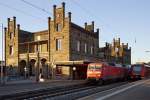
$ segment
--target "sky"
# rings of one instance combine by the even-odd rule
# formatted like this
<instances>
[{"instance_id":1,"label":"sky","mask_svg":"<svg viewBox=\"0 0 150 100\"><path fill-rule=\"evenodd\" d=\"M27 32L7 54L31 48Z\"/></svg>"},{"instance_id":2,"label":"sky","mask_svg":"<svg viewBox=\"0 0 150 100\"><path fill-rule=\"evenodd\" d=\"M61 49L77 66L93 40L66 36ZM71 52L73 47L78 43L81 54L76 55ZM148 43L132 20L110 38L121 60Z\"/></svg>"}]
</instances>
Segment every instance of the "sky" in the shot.
<instances>
[{"instance_id":1,"label":"sky","mask_svg":"<svg viewBox=\"0 0 150 100\"><path fill-rule=\"evenodd\" d=\"M2 22L6 27L7 25L7 18L10 17L16 16L17 22L17 23L21 25L21 29L33 32L36 31L47 29L47 17L53 17L53 5L56 4L57 6L61 6L61 3L64 2L66 3L66 14L67 16L67 12L71 11L72 13L72 22L84 27L84 22L90 23L95 20L95 28L100 28L99 40L100 46L100 47L104 47L105 42L112 42L113 38L117 38L120 37L122 42L125 43L129 43L129 45L132 49L132 63L142 61L146 62L150 61L150 53L144 51L150 51L150 44L149 46L150 40L150 6L150 0L0 0L0 61L2 58L2 31L1 26ZM26 1L35 5L37 7L34 7L22 1ZM41 8L42 10L38 9Z\"/></svg>"}]
</instances>

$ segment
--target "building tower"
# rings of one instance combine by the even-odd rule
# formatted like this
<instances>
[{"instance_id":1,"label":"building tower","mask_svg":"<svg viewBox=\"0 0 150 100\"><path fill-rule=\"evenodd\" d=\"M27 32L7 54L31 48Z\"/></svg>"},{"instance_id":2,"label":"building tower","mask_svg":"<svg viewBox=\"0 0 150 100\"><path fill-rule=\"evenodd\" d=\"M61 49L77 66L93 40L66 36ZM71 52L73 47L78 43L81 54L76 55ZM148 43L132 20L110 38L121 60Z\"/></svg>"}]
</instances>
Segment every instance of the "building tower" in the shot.
<instances>
[{"instance_id":1,"label":"building tower","mask_svg":"<svg viewBox=\"0 0 150 100\"><path fill-rule=\"evenodd\" d=\"M9 27L5 28L5 56L6 66L12 70L14 71L10 71L14 73L10 73L11 74L16 74L18 70L18 51L19 53L18 48L18 37L19 33L18 35L20 29L20 25L18 24L16 27L16 17L12 17L14 18L8 18L8 26ZM9 75L9 71L8 73Z\"/></svg>"}]
</instances>

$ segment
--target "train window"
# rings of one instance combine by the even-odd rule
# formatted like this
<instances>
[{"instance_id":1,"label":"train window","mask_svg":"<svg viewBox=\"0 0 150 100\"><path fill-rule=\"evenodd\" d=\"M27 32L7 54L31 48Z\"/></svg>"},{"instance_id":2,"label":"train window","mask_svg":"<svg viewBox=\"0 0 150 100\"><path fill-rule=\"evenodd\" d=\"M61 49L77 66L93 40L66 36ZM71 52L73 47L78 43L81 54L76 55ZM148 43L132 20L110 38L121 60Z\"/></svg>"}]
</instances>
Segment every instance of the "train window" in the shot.
<instances>
[{"instance_id":1,"label":"train window","mask_svg":"<svg viewBox=\"0 0 150 100\"><path fill-rule=\"evenodd\" d=\"M107 63L111 66L115 66L115 63Z\"/></svg>"},{"instance_id":2,"label":"train window","mask_svg":"<svg viewBox=\"0 0 150 100\"><path fill-rule=\"evenodd\" d=\"M134 71L141 71L141 65L135 65L133 68Z\"/></svg>"},{"instance_id":3,"label":"train window","mask_svg":"<svg viewBox=\"0 0 150 100\"><path fill-rule=\"evenodd\" d=\"M122 67L122 65L120 64L115 64L116 67Z\"/></svg>"},{"instance_id":4,"label":"train window","mask_svg":"<svg viewBox=\"0 0 150 100\"><path fill-rule=\"evenodd\" d=\"M97 65L96 64L95 69L101 69L102 66L101 65Z\"/></svg>"},{"instance_id":5,"label":"train window","mask_svg":"<svg viewBox=\"0 0 150 100\"><path fill-rule=\"evenodd\" d=\"M95 65L89 65L88 68L89 70L92 69L90 70L95 69Z\"/></svg>"}]
</instances>

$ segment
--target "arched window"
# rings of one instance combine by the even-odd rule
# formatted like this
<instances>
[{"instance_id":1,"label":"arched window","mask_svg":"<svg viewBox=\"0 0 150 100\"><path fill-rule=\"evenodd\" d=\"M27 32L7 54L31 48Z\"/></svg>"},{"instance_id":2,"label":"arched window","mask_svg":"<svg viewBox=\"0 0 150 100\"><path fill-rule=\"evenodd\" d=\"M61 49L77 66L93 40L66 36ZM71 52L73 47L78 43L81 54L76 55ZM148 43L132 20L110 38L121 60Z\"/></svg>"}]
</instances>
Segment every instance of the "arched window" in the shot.
<instances>
[{"instance_id":1,"label":"arched window","mask_svg":"<svg viewBox=\"0 0 150 100\"><path fill-rule=\"evenodd\" d=\"M14 35L14 33L12 32L10 32L10 39L12 39Z\"/></svg>"},{"instance_id":2,"label":"arched window","mask_svg":"<svg viewBox=\"0 0 150 100\"><path fill-rule=\"evenodd\" d=\"M13 46L10 46L9 53L11 55L13 55Z\"/></svg>"}]
</instances>

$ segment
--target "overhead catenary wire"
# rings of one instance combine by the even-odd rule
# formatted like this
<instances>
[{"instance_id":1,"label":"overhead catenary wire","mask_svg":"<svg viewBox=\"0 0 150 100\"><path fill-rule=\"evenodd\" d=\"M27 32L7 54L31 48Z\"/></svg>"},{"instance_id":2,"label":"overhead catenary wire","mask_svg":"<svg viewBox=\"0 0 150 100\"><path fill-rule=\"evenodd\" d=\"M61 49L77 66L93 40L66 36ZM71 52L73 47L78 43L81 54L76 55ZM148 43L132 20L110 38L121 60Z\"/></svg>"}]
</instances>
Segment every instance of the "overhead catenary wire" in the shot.
<instances>
[{"instance_id":1,"label":"overhead catenary wire","mask_svg":"<svg viewBox=\"0 0 150 100\"><path fill-rule=\"evenodd\" d=\"M103 19L96 16L95 15L95 14L88 9L80 5L82 4L79 3L75 0L71 0L71 2L81 9L83 11L88 15L91 17L91 16L95 18L96 18L99 23L99 24L101 29L104 29L105 26L110 27L106 29L110 31L110 32L114 32L113 31L111 28L110 24L106 23L102 20ZM100 24L100 23L104 23L102 24Z\"/></svg>"},{"instance_id":2,"label":"overhead catenary wire","mask_svg":"<svg viewBox=\"0 0 150 100\"><path fill-rule=\"evenodd\" d=\"M23 2L33 7L34 8L38 9L48 14L52 15L52 13L46 10L45 9L38 6L29 2L25 0L20 0Z\"/></svg>"},{"instance_id":3,"label":"overhead catenary wire","mask_svg":"<svg viewBox=\"0 0 150 100\"><path fill-rule=\"evenodd\" d=\"M96 16L95 17L94 15L91 11L86 8L82 6L77 2L74 0L70 0L75 4L88 15L90 16L94 16L100 23L103 21L101 20ZM102 27L105 25L100 25Z\"/></svg>"},{"instance_id":4,"label":"overhead catenary wire","mask_svg":"<svg viewBox=\"0 0 150 100\"><path fill-rule=\"evenodd\" d=\"M23 14L27 16L28 16L39 19L45 22L48 21L43 19L43 18L35 16L22 10L16 8L1 2L0 1L0 6L2 6L10 9Z\"/></svg>"}]
</instances>

